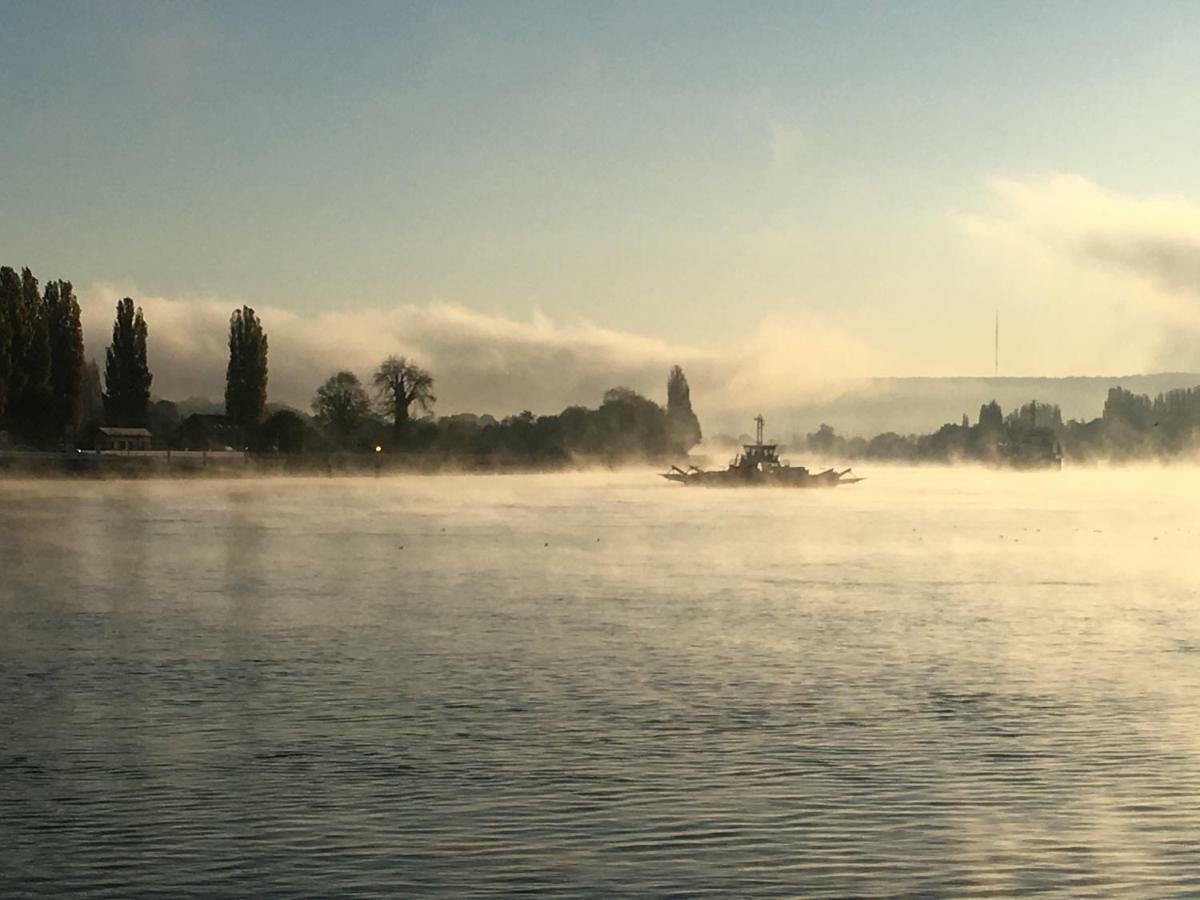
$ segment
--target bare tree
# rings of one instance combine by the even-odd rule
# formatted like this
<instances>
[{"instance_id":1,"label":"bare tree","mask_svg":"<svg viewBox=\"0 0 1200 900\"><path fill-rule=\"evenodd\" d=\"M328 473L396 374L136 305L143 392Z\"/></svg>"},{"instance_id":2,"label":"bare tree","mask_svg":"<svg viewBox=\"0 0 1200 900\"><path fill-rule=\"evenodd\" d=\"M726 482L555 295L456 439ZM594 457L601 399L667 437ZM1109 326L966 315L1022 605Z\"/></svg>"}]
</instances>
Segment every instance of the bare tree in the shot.
<instances>
[{"instance_id":1,"label":"bare tree","mask_svg":"<svg viewBox=\"0 0 1200 900\"><path fill-rule=\"evenodd\" d=\"M431 411L436 398L432 392L433 378L427 371L401 357L392 355L383 361L373 376L373 384L377 392L383 413L392 417L394 429L398 434L406 431L410 419L410 409L414 404L427 412Z\"/></svg>"}]
</instances>

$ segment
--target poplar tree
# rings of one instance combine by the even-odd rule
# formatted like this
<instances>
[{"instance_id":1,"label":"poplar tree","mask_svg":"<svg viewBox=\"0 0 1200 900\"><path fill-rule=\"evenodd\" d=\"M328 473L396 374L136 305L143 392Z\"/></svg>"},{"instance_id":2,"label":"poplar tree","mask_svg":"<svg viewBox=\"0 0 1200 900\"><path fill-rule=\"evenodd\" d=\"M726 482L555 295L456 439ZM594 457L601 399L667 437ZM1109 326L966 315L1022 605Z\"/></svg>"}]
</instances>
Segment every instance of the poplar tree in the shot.
<instances>
[{"instance_id":1,"label":"poplar tree","mask_svg":"<svg viewBox=\"0 0 1200 900\"><path fill-rule=\"evenodd\" d=\"M50 382L52 398L53 427L59 435L80 425L84 371L84 347L79 305L70 282L60 281L46 283L43 301L43 312L47 321L50 358Z\"/></svg>"},{"instance_id":2,"label":"poplar tree","mask_svg":"<svg viewBox=\"0 0 1200 900\"><path fill-rule=\"evenodd\" d=\"M244 306L231 314L229 336L229 357L225 398L226 416L245 429L259 424L264 418L266 409L268 366L268 340L254 309Z\"/></svg>"},{"instance_id":3,"label":"poplar tree","mask_svg":"<svg viewBox=\"0 0 1200 900\"><path fill-rule=\"evenodd\" d=\"M0 428L5 424L12 376L11 352L12 340L10 319L12 314L9 299L3 288L3 279L0 277ZM11 272L11 268L0 271Z\"/></svg>"},{"instance_id":4,"label":"poplar tree","mask_svg":"<svg viewBox=\"0 0 1200 900\"><path fill-rule=\"evenodd\" d=\"M6 268L0 277L0 290L9 309L10 353L10 381L7 404L9 420L15 431L28 438L40 437L46 431L50 413L50 358L47 323L36 279L28 268L23 269L18 280L13 270Z\"/></svg>"},{"instance_id":5,"label":"poplar tree","mask_svg":"<svg viewBox=\"0 0 1200 900\"><path fill-rule=\"evenodd\" d=\"M699 421L692 408L690 400L690 388L681 367L677 365L670 370L667 386L667 416L672 442L677 450L684 453L701 441L701 431Z\"/></svg>"},{"instance_id":6,"label":"poplar tree","mask_svg":"<svg viewBox=\"0 0 1200 900\"><path fill-rule=\"evenodd\" d=\"M23 343L21 279L13 267L0 267L0 313L3 317L0 334L0 372L3 376L3 396L0 400L4 422L12 427L17 425L17 406L24 384L21 360Z\"/></svg>"},{"instance_id":7,"label":"poplar tree","mask_svg":"<svg viewBox=\"0 0 1200 900\"><path fill-rule=\"evenodd\" d=\"M152 377L147 364L147 328L141 307L135 309L132 299L127 297L117 303L111 343L106 354L104 408L106 421L111 425L128 426L141 426L145 424Z\"/></svg>"}]
</instances>

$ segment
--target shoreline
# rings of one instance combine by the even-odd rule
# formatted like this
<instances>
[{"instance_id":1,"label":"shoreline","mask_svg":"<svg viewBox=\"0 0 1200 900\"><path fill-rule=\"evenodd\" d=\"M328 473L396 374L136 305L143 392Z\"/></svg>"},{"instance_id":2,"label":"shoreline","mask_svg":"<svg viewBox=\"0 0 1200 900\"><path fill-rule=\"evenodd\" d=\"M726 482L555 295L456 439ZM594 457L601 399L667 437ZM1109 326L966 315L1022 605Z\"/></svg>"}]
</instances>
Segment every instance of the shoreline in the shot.
<instances>
[{"instance_id":1,"label":"shoreline","mask_svg":"<svg viewBox=\"0 0 1200 900\"><path fill-rule=\"evenodd\" d=\"M540 465L524 460L497 458L443 458L421 455L342 453L292 455L230 451L119 451L97 452L0 451L0 481L39 478L91 480L164 478L213 479L248 478L271 476L309 477L464 474L552 474L600 468L614 470L637 466L659 468L668 464L657 460L560 460Z\"/></svg>"}]
</instances>

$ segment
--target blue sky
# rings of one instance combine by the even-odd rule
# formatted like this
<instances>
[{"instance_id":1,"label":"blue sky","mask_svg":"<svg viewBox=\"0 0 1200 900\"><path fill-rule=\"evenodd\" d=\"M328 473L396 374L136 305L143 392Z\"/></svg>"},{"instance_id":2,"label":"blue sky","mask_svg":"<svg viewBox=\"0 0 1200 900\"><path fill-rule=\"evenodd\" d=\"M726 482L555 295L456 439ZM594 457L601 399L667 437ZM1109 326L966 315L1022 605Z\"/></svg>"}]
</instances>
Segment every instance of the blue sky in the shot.
<instances>
[{"instance_id":1,"label":"blue sky","mask_svg":"<svg viewBox=\"0 0 1200 900\"><path fill-rule=\"evenodd\" d=\"M0 240L4 261L69 279L99 296L104 285L165 300L247 302L310 320L324 313L461 307L504 324L542 314L567 331L581 322L710 354L781 329L821 341L853 335L864 373L975 374L989 368L993 310L1026 339L1005 349L1013 375L1147 369L1173 363L1162 335L1189 324L1191 299L1122 252L1097 262L1090 215L1117 216L1115 241L1191 243L1199 201L1200 4L1010 3L232 3L8 3L1 14ZM1178 216L1138 213L1167 204Z\"/></svg>"}]
</instances>

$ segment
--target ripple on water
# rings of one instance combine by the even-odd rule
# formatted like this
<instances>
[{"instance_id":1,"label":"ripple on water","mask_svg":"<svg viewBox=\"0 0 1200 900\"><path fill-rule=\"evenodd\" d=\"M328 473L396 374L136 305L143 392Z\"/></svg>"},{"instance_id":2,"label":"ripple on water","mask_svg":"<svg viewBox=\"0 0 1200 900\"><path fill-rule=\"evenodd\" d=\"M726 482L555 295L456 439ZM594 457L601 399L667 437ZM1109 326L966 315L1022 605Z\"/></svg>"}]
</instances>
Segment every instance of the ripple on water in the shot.
<instances>
[{"instance_id":1,"label":"ripple on water","mask_svg":"<svg viewBox=\"0 0 1200 900\"><path fill-rule=\"evenodd\" d=\"M1119 480L1091 493L1068 481L1052 503L1023 482L903 473L869 491L812 498L650 490L635 476L606 479L448 479L438 491L413 480L140 485L135 489L69 484L0 490L0 542L11 565L0 608L0 896L95 897L505 896L518 893L631 896L1137 896L1200 893L1198 765L1200 641L1188 568L1161 545L1137 558L1119 551L1137 540ZM1200 504L1163 483L1157 516L1189 523Z\"/></svg>"}]
</instances>

